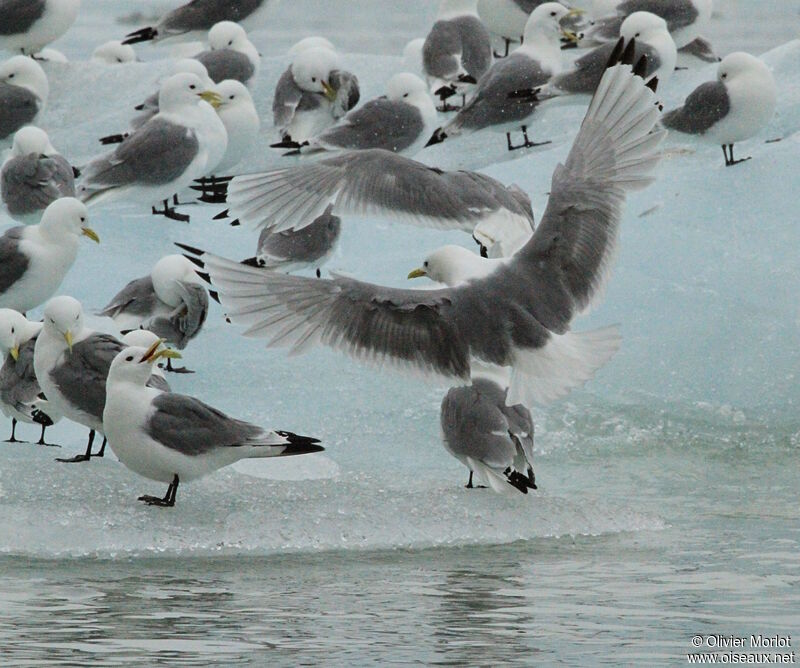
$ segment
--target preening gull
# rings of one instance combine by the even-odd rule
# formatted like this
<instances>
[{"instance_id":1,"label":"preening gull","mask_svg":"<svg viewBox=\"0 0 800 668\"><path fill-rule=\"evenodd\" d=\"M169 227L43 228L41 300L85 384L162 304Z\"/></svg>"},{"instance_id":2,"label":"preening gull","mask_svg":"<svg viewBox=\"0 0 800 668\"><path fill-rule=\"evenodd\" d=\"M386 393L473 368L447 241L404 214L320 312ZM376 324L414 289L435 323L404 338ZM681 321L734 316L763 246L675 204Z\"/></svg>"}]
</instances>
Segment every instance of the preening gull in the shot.
<instances>
[{"instance_id":1,"label":"preening gull","mask_svg":"<svg viewBox=\"0 0 800 668\"><path fill-rule=\"evenodd\" d=\"M422 56L424 71L431 90L442 102L442 112L455 109L446 103L446 99L456 94L465 95L490 66L492 62L491 39L488 31L477 15L476 10L477 0L442 0L438 17L427 36L423 45Z\"/></svg>"},{"instance_id":2,"label":"preening gull","mask_svg":"<svg viewBox=\"0 0 800 668\"><path fill-rule=\"evenodd\" d=\"M188 345L189 341L198 335L206 319L209 306L208 292L195 272L194 265L181 255L168 255L159 260L148 275L131 281L117 293L98 315L111 317L122 332L138 328L149 330L167 342L182 350ZM168 359L168 370L174 371Z\"/></svg>"},{"instance_id":3,"label":"preening gull","mask_svg":"<svg viewBox=\"0 0 800 668\"><path fill-rule=\"evenodd\" d=\"M88 227L88 215L85 205L73 198L59 198L47 207L39 224L9 228L0 238L0 307L11 308L24 313L47 301L57 290L76 259L79 239L82 234L99 243L96 233Z\"/></svg>"},{"instance_id":4,"label":"preening gull","mask_svg":"<svg viewBox=\"0 0 800 668\"><path fill-rule=\"evenodd\" d=\"M40 221L43 211L55 200L62 197L71 197L75 196L74 170L67 160L57 152L50 142L48 135L42 130L33 126L26 126L17 131L14 137L11 151L0 169L0 193L6 209L13 218L26 223L35 223Z\"/></svg>"},{"instance_id":5,"label":"preening gull","mask_svg":"<svg viewBox=\"0 0 800 668\"><path fill-rule=\"evenodd\" d=\"M90 429L86 453L71 458L57 460L70 463L88 461L93 457L103 457L106 439L97 453L91 453L96 431L104 434L102 417L106 399L106 380L111 362L124 345L113 336L92 330L84 325L83 312L80 302L70 296L60 296L52 299L45 306L43 328L37 339L34 350L34 369L41 388L47 399L57 413ZM164 380L154 378L150 383L163 387Z\"/></svg>"},{"instance_id":6,"label":"preening gull","mask_svg":"<svg viewBox=\"0 0 800 668\"><path fill-rule=\"evenodd\" d=\"M507 391L490 379L474 378L471 385L451 388L441 402L440 421L445 449L471 471L466 488L473 488L473 475L499 493L512 493L514 489L527 495L529 489L537 489L533 467L533 444L534 426L529 410L522 405L507 405L506 398Z\"/></svg>"},{"instance_id":7,"label":"preening gull","mask_svg":"<svg viewBox=\"0 0 800 668\"><path fill-rule=\"evenodd\" d=\"M13 421L11 436L6 442L16 442L15 429L18 422L41 425L41 434L37 445L48 445L45 441L45 430L60 418L42 397L40 388L34 372L33 357L36 338L42 329L42 322L30 322L20 313L11 309L0 309L0 348L4 361L0 374L0 410Z\"/></svg>"},{"instance_id":8,"label":"preening gull","mask_svg":"<svg viewBox=\"0 0 800 668\"><path fill-rule=\"evenodd\" d=\"M129 45L124 45L120 40L112 40L102 44L94 49L92 53L91 60L112 65L127 63L137 61L137 56L135 50Z\"/></svg>"},{"instance_id":9,"label":"preening gull","mask_svg":"<svg viewBox=\"0 0 800 668\"><path fill-rule=\"evenodd\" d=\"M76 20L80 7L80 0L1 0L0 5L0 50L17 51L27 55L37 54L43 48L63 35Z\"/></svg>"},{"instance_id":10,"label":"preening gull","mask_svg":"<svg viewBox=\"0 0 800 668\"><path fill-rule=\"evenodd\" d=\"M231 417L191 396L161 391L147 386L154 362L170 351L159 350L157 342L149 348L131 347L122 350L113 360L108 376L106 401L103 420L110 446L115 454L125 466L142 476L169 485L164 498L145 495L138 498L149 505L173 506L179 483L195 480L244 458L290 456L323 451L318 439L285 431L267 429Z\"/></svg>"},{"instance_id":11,"label":"preening gull","mask_svg":"<svg viewBox=\"0 0 800 668\"><path fill-rule=\"evenodd\" d=\"M488 276L454 288L418 291L389 288L336 275L330 280L293 276L251 267L204 252L198 259L220 291L220 300L232 322L248 326L244 336L268 338L268 346L288 347L295 354L320 343L368 362L392 364L426 374L469 382L473 358L488 364L513 367L507 403L526 405L559 397L588 380L616 351L620 342L616 327L581 333L570 332L570 322L601 294L615 249L626 192L646 186L660 157L659 146L667 132L654 129L660 115L653 92L640 75L645 68L642 61L635 66L616 64L607 70L593 98L565 163L555 169L547 208L530 242Z\"/></svg>"},{"instance_id":12,"label":"preening gull","mask_svg":"<svg viewBox=\"0 0 800 668\"><path fill-rule=\"evenodd\" d=\"M219 216L232 215L243 223L278 232L290 229L300 229L319 217L332 205L331 213L338 216L353 215L376 216L409 224L444 229L459 229L474 235L477 241L489 251L498 240L505 246L530 235L534 222L529 197L515 185L507 187L490 177L476 172L464 171L445 172L380 148L346 153L314 162L277 170L235 177L228 186L228 210Z\"/></svg>"},{"instance_id":13,"label":"preening gull","mask_svg":"<svg viewBox=\"0 0 800 668\"><path fill-rule=\"evenodd\" d=\"M128 34L123 44L130 44L147 41L157 42L168 39L191 41L201 39L216 24L222 21L230 21L242 24L243 28L250 29L261 26L271 6L275 4L274 0L193 0L163 15L155 26L149 26Z\"/></svg>"},{"instance_id":14,"label":"preening gull","mask_svg":"<svg viewBox=\"0 0 800 668\"><path fill-rule=\"evenodd\" d=\"M621 34L620 29L623 21L633 13L643 11L657 15L664 19L677 48L682 48L696 39L709 21L712 13L712 0L623 0L617 3L614 11L594 19L594 25L585 31L585 39L588 43L597 42L616 42Z\"/></svg>"},{"instance_id":15,"label":"preening gull","mask_svg":"<svg viewBox=\"0 0 800 668\"><path fill-rule=\"evenodd\" d=\"M725 57L718 66L717 80L700 85L687 97L683 106L664 114L663 125L671 130L699 136L722 147L727 167L746 161L749 157L735 160L733 152L734 144L752 137L762 130L773 117L777 102L777 87L771 71L760 59L743 52L735 52Z\"/></svg>"},{"instance_id":16,"label":"preening gull","mask_svg":"<svg viewBox=\"0 0 800 668\"><path fill-rule=\"evenodd\" d=\"M32 124L45 107L49 91L49 86L47 77L40 65L27 56L14 56L0 64L0 143L24 126Z\"/></svg>"},{"instance_id":17,"label":"preening gull","mask_svg":"<svg viewBox=\"0 0 800 668\"><path fill-rule=\"evenodd\" d=\"M387 83L387 95L369 101L361 107L350 112L336 125L301 145L299 152L359 150L377 148L412 155L424 147L434 128L437 116L435 107L424 82L413 73L401 73L393 76Z\"/></svg>"},{"instance_id":18,"label":"preening gull","mask_svg":"<svg viewBox=\"0 0 800 668\"><path fill-rule=\"evenodd\" d=\"M634 58L646 56L647 68L645 74L646 79L657 77L659 86L663 87L672 75L677 59L677 51L664 19L647 12L636 12L625 19L620 29L620 38L616 44L607 43L597 47L575 61L572 68L555 77L540 90L540 98L563 94L592 94L597 87L604 73L607 63L621 43L635 41Z\"/></svg>"},{"instance_id":19,"label":"preening gull","mask_svg":"<svg viewBox=\"0 0 800 668\"><path fill-rule=\"evenodd\" d=\"M164 201L164 210L157 210L153 205L153 213L188 222L189 217L175 212L167 203L167 199L197 179L212 172L224 155L227 145L227 136L224 126L211 104L219 106L219 94L205 88L200 78L190 73L180 73L172 76L163 83L159 96L159 113L125 139L113 152L94 159L83 170L78 186L78 196L89 205L123 198L142 203L153 204Z\"/></svg>"},{"instance_id":20,"label":"preening gull","mask_svg":"<svg viewBox=\"0 0 800 668\"><path fill-rule=\"evenodd\" d=\"M250 41L245 30L239 25L230 21L222 21L213 26L208 34L208 48L194 57L205 66L209 76L216 83L229 79L234 79L244 84L250 83L257 77L260 66L260 55L254 45Z\"/></svg>"},{"instance_id":21,"label":"preening gull","mask_svg":"<svg viewBox=\"0 0 800 668\"><path fill-rule=\"evenodd\" d=\"M339 57L334 50L317 41L322 38L310 38L295 45L290 52L295 51L292 63L277 81L273 101L273 123L279 130L282 142L274 146L291 148L319 134L356 106L360 98L358 79L351 72L341 69Z\"/></svg>"},{"instance_id":22,"label":"preening gull","mask_svg":"<svg viewBox=\"0 0 800 668\"><path fill-rule=\"evenodd\" d=\"M525 25L525 42L511 56L495 62L489 70L478 83L474 96L455 117L433 135L429 143L437 143L448 137L488 128L506 133L508 151L540 145L528 139L528 123L538 104L537 94L538 88L563 69L562 64L561 37L570 34L561 27L561 20L571 12L559 3L552 2L540 5L532 12ZM512 145L511 134L513 130L521 130L525 138L522 144Z\"/></svg>"}]
</instances>

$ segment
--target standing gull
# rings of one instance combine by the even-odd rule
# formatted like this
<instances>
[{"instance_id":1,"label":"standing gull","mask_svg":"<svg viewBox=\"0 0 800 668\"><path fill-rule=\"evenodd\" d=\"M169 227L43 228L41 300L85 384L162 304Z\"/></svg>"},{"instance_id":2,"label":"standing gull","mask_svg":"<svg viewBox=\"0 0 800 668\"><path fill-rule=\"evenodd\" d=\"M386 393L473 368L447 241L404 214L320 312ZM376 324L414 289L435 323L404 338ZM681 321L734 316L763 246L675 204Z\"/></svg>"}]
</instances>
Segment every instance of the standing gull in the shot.
<instances>
[{"instance_id":1,"label":"standing gull","mask_svg":"<svg viewBox=\"0 0 800 668\"><path fill-rule=\"evenodd\" d=\"M76 20L80 7L80 0L0 0L0 50L18 51L27 55L33 55L65 33Z\"/></svg>"},{"instance_id":2,"label":"standing gull","mask_svg":"<svg viewBox=\"0 0 800 668\"><path fill-rule=\"evenodd\" d=\"M722 146L726 167L746 161L749 157L735 160L733 152L734 144L754 136L764 128L774 115L777 101L777 87L771 71L760 59L743 52L735 52L725 57L718 66L717 80L700 85L687 97L683 106L664 114L663 126L678 132L702 136L706 140Z\"/></svg>"},{"instance_id":3,"label":"standing gull","mask_svg":"<svg viewBox=\"0 0 800 668\"><path fill-rule=\"evenodd\" d=\"M455 110L446 101L448 97L458 94L465 95L490 66L492 62L491 39L488 31L476 14L477 0L442 0L437 20L432 27L423 45L422 55L425 74L432 92L442 101L442 111Z\"/></svg>"},{"instance_id":4,"label":"standing gull","mask_svg":"<svg viewBox=\"0 0 800 668\"><path fill-rule=\"evenodd\" d=\"M0 169L0 194L7 211L13 218L26 223L36 223L40 221L43 211L54 201L62 197L71 197L75 196L74 173L73 168L64 157L60 155L52 145L47 134L42 130L33 126L25 126L15 134L11 151Z\"/></svg>"},{"instance_id":5,"label":"standing gull","mask_svg":"<svg viewBox=\"0 0 800 668\"><path fill-rule=\"evenodd\" d=\"M88 215L85 205L73 198L60 198L47 207L39 224L9 228L0 238L0 307L11 308L24 313L43 303L55 293L76 259L80 235L86 236L99 243L99 238L88 226Z\"/></svg>"},{"instance_id":6,"label":"standing gull","mask_svg":"<svg viewBox=\"0 0 800 668\"><path fill-rule=\"evenodd\" d=\"M111 362L124 345L113 336L93 331L84 325L83 312L80 302L69 296L60 296L52 299L45 306L43 328L36 341L34 352L34 369L41 388L56 412L79 424L86 426L90 431L86 452L69 459L58 459L68 463L89 461L93 457L103 457L106 439L97 453L91 453L96 431L104 434L102 417L106 399L106 380ZM155 387L163 386L163 379L153 378L151 382Z\"/></svg>"},{"instance_id":7,"label":"standing gull","mask_svg":"<svg viewBox=\"0 0 800 668\"><path fill-rule=\"evenodd\" d=\"M213 26L207 35L209 48L194 57L205 66L209 76L216 83L229 79L234 79L244 84L250 83L257 77L260 66L260 55L254 45L250 41L244 29L239 25L230 21L223 21Z\"/></svg>"},{"instance_id":8,"label":"standing gull","mask_svg":"<svg viewBox=\"0 0 800 668\"><path fill-rule=\"evenodd\" d=\"M242 24L248 30L262 25L266 14L275 2L271 0L193 0L163 15L155 26L149 26L128 34L123 43L130 44L147 41L159 42L168 39L187 41L194 41L200 39L216 24L222 21L230 21Z\"/></svg>"},{"instance_id":9,"label":"standing gull","mask_svg":"<svg viewBox=\"0 0 800 668\"><path fill-rule=\"evenodd\" d=\"M41 434L37 445L48 445L45 441L45 430L61 417L51 411L42 397L40 388L34 372L33 361L35 341L42 328L42 323L29 321L20 313L11 309L0 309L0 347L4 360L0 375L0 408L4 414L12 419L12 428L11 437L5 442L16 442L15 429L18 422L41 425Z\"/></svg>"},{"instance_id":10,"label":"standing gull","mask_svg":"<svg viewBox=\"0 0 800 668\"><path fill-rule=\"evenodd\" d=\"M149 275L130 281L98 314L112 318L121 331L142 328L150 331L181 350L185 348L191 339L198 335L207 317L209 302L208 292L196 274L193 264L181 255L170 255L162 258L155 264ZM167 370L186 372L185 368L173 369L169 359Z\"/></svg>"},{"instance_id":11,"label":"standing gull","mask_svg":"<svg viewBox=\"0 0 800 668\"><path fill-rule=\"evenodd\" d=\"M334 215L375 216L414 225L445 229L459 229L474 235L488 250L500 236L504 242L530 235L534 220L529 198L516 186L505 186L487 175L468 171L446 172L379 148L347 153L294 167L235 177L228 187L228 210L219 216L230 214L244 223L275 232L302 228L328 210Z\"/></svg>"},{"instance_id":12,"label":"standing gull","mask_svg":"<svg viewBox=\"0 0 800 668\"><path fill-rule=\"evenodd\" d=\"M125 198L140 203L164 203L163 211L153 207L153 213L187 222L189 217L178 213L168 206L167 199L197 179L213 171L224 155L227 145L227 137L224 126L209 102L218 106L220 99L218 93L206 89L199 77L188 72L172 76L163 83L159 96L159 113L125 139L113 152L94 159L84 168L78 187L79 197L89 205Z\"/></svg>"},{"instance_id":13,"label":"standing gull","mask_svg":"<svg viewBox=\"0 0 800 668\"><path fill-rule=\"evenodd\" d=\"M520 404L509 406L506 400L507 391L490 379L474 378L471 385L451 388L442 401L440 412L440 421L445 449L471 471L466 488L473 488L473 474L500 493L513 493L514 488L526 495L529 489L537 489L533 467L533 423L529 410Z\"/></svg>"},{"instance_id":14,"label":"standing gull","mask_svg":"<svg viewBox=\"0 0 800 668\"><path fill-rule=\"evenodd\" d=\"M560 20L571 13L562 4L551 2L539 6L532 13L525 26L525 43L509 57L496 62L479 82L474 95L461 111L433 136L429 143L437 143L448 137L488 128L506 133L508 151L540 145L528 139L528 123L538 104L537 89L562 70L561 35L572 36L561 27ZM512 145L511 134L512 130L521 130L524 138L523 144Z\"/></svg>"},{"instance_id":15,"label":"standing gull","mask_svg":"<svg viewBox=\"0 0 800 668\"><path fill-rule=\"evenodd\" d=\"M46 104L49 88L47 77L39 64L27 56L14 56L0 64L0 143L22 127L33 123Z\"/></svg>"},{"instance_id":16,"label":"standing gull","mask_svg":"<svg viewBox=\"0 0 800 668\"><path fill-rule=\"evenodd\" d=\"M655 77L662 88L670 78L675 68L677 57L676 47L667 29L667 23L661 18L649 12L636 12L625 19L620 29L620 37L617 43L608 43L597 47L585 55L577 59L570 69L556 76L540 90L539 98L567 94L593 94L604 73L607 63L621 43L635 42L634 58L646 57L647 68L644 76L649 79Z\"/></svg>"},{"instance_id":17,"label":"standing gull","mask_svg":"<svg viewBox=\"0 0 800 668\"><path fill-rule=\"evenodd\" d=\"M323 451L318 439L278 430L269 430L231 417L191 396L161 391L147 386L154 361L170 352L159 351L157 342L149 348L131 347L122 350L114 359L108 374L106 403L103 418L110 447L124 465L140 475L169 485L164 498L145 495L138 498L149 505L174 506L177 489L180 483L197 479L244 458L300 455Z\"/></svg>"},{"instance_id":18,"label":"standing gull","mask_svg":"<svg viewBox=\"0 0 800 668\"><path fill-rule=\"evenodd\" d=\"M296 51L291 64L278 80L273 99L273 122L280 132L282 142L273 147L296 147L320 133L356 106L360 98L360 91L357 78L351 72L341 69L338 56L333 49L316 42L303 40L292 48L297 50L305 41L307 45Z\"/></svg>"},{"instance_id":19,"label":"standing gull","mask_svg":"<svg viewBox=\"0 0 800 668\"><path fill-rule=\"evenodd\" d=\"M609 274L627 191L648 186L660 157L659 146L666 132L654 129L659 116L655 95L640 76L645 63L637 63L635 70L623 63L610 67L602 79L565 163L555 168L547 208L530 242L488 276L454 288L421 291L387 288L336 275L330 280L292 276L247 266L205 252L198 258L220 291L220 299L231 321L248 326L245 336L268 338L268 345L288 347L295 354L321 343L369 363L389 362L401 368L467 382L472 372L472 360L513 368L507 402L527 405L556 398L587 381L617 350L620 340L616 328L578 333L570 331L571 320L598 298Z\"/></svg>"},{"instance_id":20,"label":"standing gull","mask_svg":"<svg viewBox=\"0 0 800 668\"><path fill-rule=\"evenodd\" d=\"M361 107L350 112L336 125L301 145L300 152L358 150L377 148L412 155L423 148L435 125L437 115L435 107L424 82L413 73L400 73L392 77L387 84L387 96L368 101Z\"/></svg>"}]
</instances>

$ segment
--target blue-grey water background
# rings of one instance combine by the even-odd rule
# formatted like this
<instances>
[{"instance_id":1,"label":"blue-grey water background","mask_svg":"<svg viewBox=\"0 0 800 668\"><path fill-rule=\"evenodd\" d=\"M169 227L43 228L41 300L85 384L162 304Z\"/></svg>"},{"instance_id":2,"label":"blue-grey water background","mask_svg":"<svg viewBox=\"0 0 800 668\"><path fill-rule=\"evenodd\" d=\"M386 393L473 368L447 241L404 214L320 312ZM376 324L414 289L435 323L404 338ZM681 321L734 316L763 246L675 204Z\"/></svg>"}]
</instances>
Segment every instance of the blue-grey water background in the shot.
<instances>
[{"instance_id":1,"label":"blue-grey water background","mask_svg":"<svg viewBox=\"0 0 800 668\"><path fill-rule=\"evenodd\" d=\"M583 392L536 414L538 496L506 500L487 491L464 491L465 471L442 450L438 437L438 405L444 389L388 373L378 374L327 352L292 362L238 337L220 321L211 325L196 362L199 374L176 383L240 416L323 435L329 457L273 475L230 469L180 491L177 508L162 512L136 504L137 493L161 491L109 460L73 468L54 465L52 450L21 445L0 447L0 664L5 665L682 665L695 635L800 634L800 525L797 458L800 439L797 384L800 312L786 307L798 289L796 221L759 215L764 203L746 189L774 182L772 211L790 211L796 196L783 179L798 180L797 103L774 126L789 125L795 136L772 149L747 145L757 157L739 182L719 168L716 148L704 159L712 179L727 178L724 194L699 182L681 192L703 193L703 201L678 203L662 183L683 167L670 166L653 190L635 197L626 219L620 266L594 324L622 321L627 340L617 361ZM437 2L285 0L254 40L266 58L279 56L302 35L323 33L358 64L369 94L379 94L386 69L408 40L423 35L435 16ZM126 280L145 271L173 239L207 244L212 223L202 218L187 231L142 218L135 223L119 218L98 224L105 245L86 250L65 287L96 307ZM794 0L720 0L708 34L721 54L741 49L760 54L799 36L800 10ZM441 242L441 233L383 225L346 236L333 265L373 280L392 280ZM89 138L117 129L125 109L109 120L101 112L115 103L66 81L76 70L57 68L50 130L56 144L86 158L96 150ZM140 9L148 16L176 3L86 0L76 27L55 45L75 60L87 57L94 45L133 29L116 21ZM564 141L547 164L506 162L493 175L523 179L513 165L539 171L534 205L541 211L548 175L569 146ZM680 257L643 277L631 253L664 241L655 225L678 232L652 253ZM736 258L755 262L729 271L740 283L725 294L708 249L729 249ZM73 449L80 449L84 433L60 423L52 432ZM749 349L717 328L727 325L734 331L766 331ZM122 98L132 77L102 78L106 93ZM222 229L220 252L245 255L240 239ZM57 108L59 95L87 118L75 122ZM694 315L692 303L708 298L708 327ZM661 208L654 218L636 218L655 202ZM672 211L704 210L699 222ZM145 90L153 79L139 66L140 85ZM165 54L144 47L138 50L146 60ZM769 155L783 167L776 179ZM773 284L790 294L773 296Z\"/></svg>"}]
</instances>

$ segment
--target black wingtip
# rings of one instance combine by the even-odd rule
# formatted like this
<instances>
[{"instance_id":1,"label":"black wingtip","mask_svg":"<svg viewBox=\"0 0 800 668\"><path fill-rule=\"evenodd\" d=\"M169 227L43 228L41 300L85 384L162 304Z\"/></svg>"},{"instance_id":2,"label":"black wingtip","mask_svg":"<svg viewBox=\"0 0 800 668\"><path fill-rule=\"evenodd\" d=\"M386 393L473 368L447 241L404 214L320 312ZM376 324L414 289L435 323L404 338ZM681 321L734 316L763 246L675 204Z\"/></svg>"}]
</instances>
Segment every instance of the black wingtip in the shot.
<instances>
[{"instance_id":1,"label":"black wingtip","mask_svg":"<svg viewBox=\"0 0 800 668\"><path fill-rule=\"evenodd\" d=\"M470 74L459 75L458 80L459 82L471 84L477 84L477 79Z\"/></svg>"},{"instance_id":2,"label":"black wingtip","mask_svg":"<svg viewBox=\"0 0 800 668\"><path fill-rule=\"evenodd\" d=\"M214 290L208 290L208 293L211 298L219 304L221 305L221 303L218 292Z\"/></svg>"},{"instance_id":3,"label":"black wingtip","mask_svg":"<svg viewBox=\"0 0 800 668\"><path fill-rule=\"evenodd\" d=\"M230 226L240 226L241 224L240 220L238 219L236 219L229 223Z\"/></svg>"},{"instance_id":4,"label":"black wingtip","mask_svg":"<svg viewBox=\"0 0 800 668\"><path fill-rule=\"evenodd\" d=\"M142 104L136 105L133 110L140 111L144 110L145 106L145 105L143 102Z\"/></svg>"},{"instance_id":5,"label":"black wingtip","mask_svg":"<svg viewBox=\"0 0 800 668\"><path fill-rule=\"evenodd\" d=\"M325 451L324 446L318 445L321 441L316 438L295 434L291 432L281 431L275 431L281 436L287 439L289 442L285 449L280 456L291 456Z\"/></svg>"},{"instance_id":6,"label":"black wingtip","mask_svg":"<svg viewBox=\"0 0 800 668\"><path fill-rule=\"evenodd\" d=\"M79 178L81 175L81 171L78 167L72 166L71 165L74 179L75 178Z\"/></svg>"},{"instance_id":7,"label":"black wingtip","mask_svg":"<svg viewBox=\"0 0 800 668\"><path fill-rule=\"evenodd\" d=\"M623 37L620 37L610 55L607 63L606 68L612 67L618 63L623 52L625 47L625 42Z\"/></svg>"},{"instance_id":8,"label":"black wingtip","mask_svg":"<svg viewBox=\"0 0 800 668\"><path fill-rule=\"evenodd\" d=\"M453 87L449 86L442 86L433 93L441 100L445 100L455 95L456 91Z\"/></svg>"},{"instance_id":9,"label":"black wingtip","mask_svg":"<svg viewBox=\"0 0 800 668\"><path fill-rule=\"evenodd\" d=\"M650 88L654 93L657 91L658 83L658 77L654 76L646 83L646 87Z\"/></svg>"},{"instance_id":10,"label":"black wingtip","mask_svg":"<svg viewBox=\"0 0 800 668\"><path fill-rule=\"evenodd\" d=\"M222 211L214 216L213 216L212 220L221 220L225 219L229 217L229 209L224 209L226 210Z\"/></svg>"},{"instance_id":11,"label":"black wingtip","mask_svg":"<svg viewBox=\"0 0 800 668\"><path fill-rule=\"evenodd\" d=\"M636 45L634 37L627 44L624 49L619 63L633 66L634 62Z\"/></svg>"},{"instance_id":12,"label":"black wingtip","mask_svg":"<svg viewBox=\"0 0 800 668\"><path fill-rule=\"evenodd\" d=\"M125 134L113 134L115 135L110 135L100 138L99 142L103 145L117 144L122 142L125 138Z\"/></svg>"},{"instance_id":13,"label":"black wingtip","mask_svg":"<svg viewBox=\"0 0 800 668\"><path fill-rule=\"evenodd\" d=\"M125 45L134 44L155 39L158 33L156 28L152 27L146 27L128 34L121 44Z\"/></svg>"},{"instance_id":14,"label":"black wingtip","mask_svg":"<svg viewBox=\"0 0 800 668\"><path fill-rule=\"evenodd\" d=\"M204 250L191 246L178 242L174 242L174 246L175 245L183 250L188 252L196 256L200 256L205 254Z\"/></svg>"},{"instance_id":15,"label":"black wingtip","mask_svg":"<svg viewBox=\"0 0 800 668\"><path fill-rule=\"evenodd\" d=\"M643 54L636 63L633 68L633 74L640 77L644 79L647 71L647 57Z\"/></svg>"},{"instance_id":16,"label":"black wingtip","mask_svg":"<svg viewBox=\"0 0 800 668\"><path fill-rule=\"evenodd\" d=\"M247 266L258 268L262 267L257 258L258 257L253 257L247 258L241 261L240 264Z\"/></svg>"},{"instance_id":17,"label":"black wingtip","mask_svg":"<svg viewBox=\"0 0 800 668\"><path fill-rule=\"evenodd\" d=\"M527 494L531 485L528 477L516 471L508 470L508 469L504 472L508 482L523 494Z\"/></svg>"},{"instance_id":18,"label":"black wingtip","mask_svg":"<svg viewBox=\"0 0 800 668\"><path fill-rule=\"evenodd\" d=\"M433 133L431 137L426 144L426 147L438 144L443 142L447 138L447 134L443 130L442 128L437 128Z\"/></svg>"},{"instance_id":19,"label":"black wingtip","mask_svg":"<svg viewBox=\"0 0 800 668\"><path fill-rule=\"evenodd\" d=\"M285 149L297 149L302 145L297 142L290 139L286 139L275 143L268 145L272 148Z\"/></svg>"}]
</instances>

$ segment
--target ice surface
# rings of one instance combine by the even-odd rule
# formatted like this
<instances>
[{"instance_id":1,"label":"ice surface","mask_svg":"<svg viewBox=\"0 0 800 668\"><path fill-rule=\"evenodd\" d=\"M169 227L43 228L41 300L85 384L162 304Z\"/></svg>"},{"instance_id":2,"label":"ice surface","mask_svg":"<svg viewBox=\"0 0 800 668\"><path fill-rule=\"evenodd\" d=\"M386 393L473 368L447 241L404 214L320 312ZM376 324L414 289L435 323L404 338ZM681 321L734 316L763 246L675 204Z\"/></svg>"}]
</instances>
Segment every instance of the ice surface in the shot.
<instances>
[{"instance_id":1,"label":"ice surface","mask_svg":"<svg viewBox=\"0 0 800 668\"><path fill-rule=\"evenodd\" d=\"M281 351L269 351L225 323L215 304L205 331L185 352L186 363L198 373L169 379L176 390L191 393L240 418L320 437L328 449L325 455L235 466L180 489L175 510L144 508L137 495L164 493L160 485L135 476L111 458L86 465L56 465L53 456L84 450L86 430L63 421L50 431L64 451L19 444L0 448L0 552L47 556L92 554L197 553L397 547L506 542L548 536L659 529L665 521L618 498L608 499L593 478L602 470L603 446L608 442L654 443L662 424L653 417L673 406L729 427L765 415L793 418L800 400L800 263L796 184L800 151L800 40L773 49L765 58L781 83L778 114L761 136L737 146L738 155L753 155L753 161L726 170L719 148L682 137L670 138L657 183L630 198L622 230L620 253L604 304L574 324L577 330L620 322L625 336L621 351L586 389L553 406L536 410L539 493L511 499L463 489L467 473L441 447L437 412L447 386L362 366L323 349L291 360ZM131 278L143 275L177 240L238 258L253 255L258 233L210 219L222 207L192 206L190 226L154 218L134 203L91 210L102 244L85 244L62 290L81 299L87 310L97 310ZM97 137L125 129L133 106L147 96L168 66L164 61L109 66L73 62L47 65L52 91L43 123L56 147L79 165L100 151ZM506 183L516 182L531 194L538 219L544 207L553 169L565 157L586 105L570 104L540 109L532 136L554 144L527 152L506 153L504 136L485 133L446 142L417 157L440 167L481 169ZM406 274L431 250L447 242L473 247L467 236L350 218L344 223L340 249L328 267L379 283L404 286ZM332 36L345 54L344 65L360 76L363 100L382 94L385 80L400 67L402 47L414 31L392 35L398 47L373 56L374 36L352 31L353 49L312 20L306 32ZM266 57L254 96L264 118L269 118L273 85L287 64L282 54L295 37L269 40L274 27L253 38ZM586 451L596 454L581 498L564 498L555 484L564 460ZM676 74L664 96L667 108L678 103L698 82L713 77L713 65ZM266 146L276 138L268 120L247 162L247 171L291 163ZM99 29L89 20L80 28L93 39L80 48L73 42L55 44L74 59L128 28ZM298 3L284 10L290 18L309 5ZM19 434L32 437L37 430L21 424ZM140 49L147 59L164 51Z\"/></svg>"}]
</instances>

